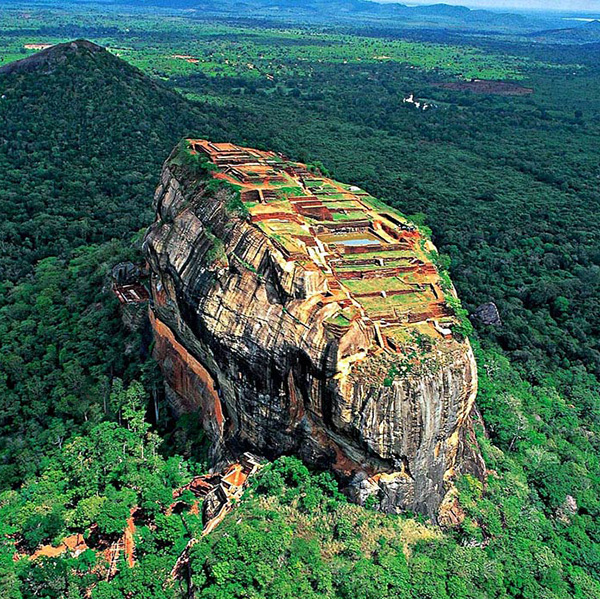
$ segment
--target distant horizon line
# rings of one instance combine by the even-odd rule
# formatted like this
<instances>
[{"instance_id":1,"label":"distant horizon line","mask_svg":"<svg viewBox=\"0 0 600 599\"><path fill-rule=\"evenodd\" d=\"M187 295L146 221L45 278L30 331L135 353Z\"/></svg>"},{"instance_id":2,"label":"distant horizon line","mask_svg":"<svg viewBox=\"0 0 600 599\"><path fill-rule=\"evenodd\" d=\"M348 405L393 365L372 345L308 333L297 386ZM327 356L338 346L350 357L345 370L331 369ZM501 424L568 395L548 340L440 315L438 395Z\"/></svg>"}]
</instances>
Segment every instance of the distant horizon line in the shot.
<instances>
[{"instance_id":1,"label":"distant horizon line","mask_svg":"<svg viewBox=\"0 0 600 599\"><path fill-rule=\"evenodd\" d=\"M443 5L468 8L474 10L487 10L493 12L500 12L515 11L529 13L533 12L538 13L543 13L572 15L583 14L587 15L596 14L600 20L600 6L592 9L584 7L576 8L565 8L525 7L516 5L496 6L492 6L485 4L474 4L467 2L453 2L450 0L408 0L404 1L400 0L369 0L377 3L388 4L400 4L411 7Z\"/></svg>"},{"instance_id":2,"label":"distant horizon line","mask_svg":"<svg viewBox=\"0 0 600 599\"><path fill-rule=\"evenodd\" d=\"M412 8L417 7L437 6L441 5L467 8L471 10L483 10L496 13L507 13L559 15L575 17L582 16L595 20L600 20L600 5L595 8L582 7L576 8L531 6L527 7L515 4L509 4L501 6L487 4L486 0L473 0L473 2L458 0L366 0L375 3L392 5L397 4ZM127 0L89 0L84 4L109 6L129 4ZM26 0L0 0L0 5L26 4ZM46 0L28 0L32 4L46 4ZM64 0L64 4L81 4L76 0ZM510 2L518 2L518 0L506 0ZM175 8L163 6L163 8L171 9Z\"/></svg>"}]
</instances>

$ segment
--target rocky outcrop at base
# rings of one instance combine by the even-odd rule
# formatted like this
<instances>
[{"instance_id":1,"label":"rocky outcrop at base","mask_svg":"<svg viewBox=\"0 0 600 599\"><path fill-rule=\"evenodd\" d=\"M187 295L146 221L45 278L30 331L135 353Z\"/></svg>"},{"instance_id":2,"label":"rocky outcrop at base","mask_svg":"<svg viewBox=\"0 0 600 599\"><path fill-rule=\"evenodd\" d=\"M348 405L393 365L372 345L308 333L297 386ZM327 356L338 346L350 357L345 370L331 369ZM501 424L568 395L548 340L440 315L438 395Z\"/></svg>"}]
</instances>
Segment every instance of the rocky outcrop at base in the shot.
<instances>
[{"instance_id":1,"label":"rocky outcrop at base","mask_svg":"<svg viewBox=\"0 0 600 599\"><path fill-rule=\"evenodd\" d=\"M490 326L502 326L502 321L498 309L495 303L489 302L479 306L473 313L473 318L485 325Z\"/></svg>"}]
</instances>

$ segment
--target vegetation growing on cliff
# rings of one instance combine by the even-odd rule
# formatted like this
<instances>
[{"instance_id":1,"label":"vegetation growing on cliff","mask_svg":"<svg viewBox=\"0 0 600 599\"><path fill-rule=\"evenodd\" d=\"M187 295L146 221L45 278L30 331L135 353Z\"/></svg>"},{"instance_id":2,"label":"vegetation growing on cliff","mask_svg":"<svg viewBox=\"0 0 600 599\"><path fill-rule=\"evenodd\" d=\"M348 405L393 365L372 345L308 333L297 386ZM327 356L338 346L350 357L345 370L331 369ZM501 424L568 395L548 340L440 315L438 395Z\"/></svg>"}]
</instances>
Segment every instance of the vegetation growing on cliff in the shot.
<instances>
[{"instance_id":1,"label":"vegetation growing on cliff","mask_svg":"<svg viewBox=\"0 0 600 599\"><path fill-rule=\"evenodd\" d=\"M181 140L170 159L170 163L175 166L184 168L199 180L209 179L211 174L217 171L219 168L204 156L194 151L190 146L188 140Z\"/></svg>"},{"instance_id":2,"label":"vegetation growing on cliff","mask_svg":"<svg viewBox=\"0 0 600 599\"><path fill-rule=\"evenodd\" d=\"M227 257L224 251L224 246L222 240L217 237L206 227L204 234L210 242L211 246L204 256L203 260L206 265L211 265L217 261L227 260Z\"/></svg>"},{"instance_id":3,"label":"vegetation growing on cliff","mask_svg":"<svg viewBox=\"0 0 600 599\"><path fill-rule=\"evenodd\" d=\"M241 200L239 190L234 190L231 198L229 202L227 203L226 208L229 213L236 215L242 218L247 218L249 213L248 209L245 205Z\"/></svg>"}]
</instances>

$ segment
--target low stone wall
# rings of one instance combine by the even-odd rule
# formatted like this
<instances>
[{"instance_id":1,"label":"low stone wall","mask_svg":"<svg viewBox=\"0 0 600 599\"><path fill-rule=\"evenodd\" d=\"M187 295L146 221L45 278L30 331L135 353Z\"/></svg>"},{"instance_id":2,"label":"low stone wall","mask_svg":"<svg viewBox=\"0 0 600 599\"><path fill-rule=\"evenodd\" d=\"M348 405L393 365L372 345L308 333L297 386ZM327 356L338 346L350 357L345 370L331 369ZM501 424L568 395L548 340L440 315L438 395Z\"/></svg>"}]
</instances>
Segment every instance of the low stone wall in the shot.
<instances>
[{"instance_id":1,"label":"low stone wall","mask_svg":"<svg viewBox=\"0 0 600 599\"><path fill-rule=\"evenodd\" d=\"M289 213L285 212L274 212L270 213L253 214L251 217L251 222L254 223L266 221L275 219L280 220L285 220L301 224L300 219L294 214Z\"/></svg>"},{"instance_id":2,"label":"low stone wall","mask_svg":"<svg viewBox=\"0 0 600 599\"><path fill-rule=\"evenodd\" d=\"M418 272L418 267L414 266L408 266L404 267L382 268L377 268L373 270L355 270L351 271L343 270L335 270L338 279L343 280L358 280L380 278L390 278L402 274L412 272Z\"/></svg>"},{"instance_id":3,"label":"low stone wall","mask_svg":"<svg viewBox=\"0 0 600 599\"><path fill-rule=\"evenodd\" d=\"M401 290L394 290L386 291L385 293L387 297L392 296L403 295L407 295L416 293L422 290L418 289L403 289ZM371 292L361 292L363 293L354 292L353 295L358 298L375 297L382 296L382 291L373 291Z\"/></svg>"}]
</instances>

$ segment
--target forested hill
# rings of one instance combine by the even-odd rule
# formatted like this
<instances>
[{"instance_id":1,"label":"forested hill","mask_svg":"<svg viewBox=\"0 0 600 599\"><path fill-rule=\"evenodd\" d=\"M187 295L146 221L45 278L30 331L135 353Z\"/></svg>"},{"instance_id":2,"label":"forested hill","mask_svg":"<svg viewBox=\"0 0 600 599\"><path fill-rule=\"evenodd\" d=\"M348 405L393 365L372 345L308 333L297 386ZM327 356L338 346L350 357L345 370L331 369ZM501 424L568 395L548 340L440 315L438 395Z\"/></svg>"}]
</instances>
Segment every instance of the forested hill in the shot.
<instances>
[{"instance_id":1,"label":"forested hill","mask_svg":"<svg viewBox=\"0 0 600 599\"><path fill-rule=\"evenodd\" d=\"M0 280L18 280L37 261L49 255L67 256L74 247L129 235L150 222L150 202L160 166L173 146L185 133L215 131L215 126L181 97L105 50L89 42L80 41L60 45L3 68L0 72L0 209L3 216L0 226L2 249L0 257Z\"/></svg>"},{"instance_id":2,"label":"forested hill","mask_svg":"<svg viewBox=\"0 0 600 599\"><path fill-rule=\"evenodd\" d=\"M151 222L151 201L162 163L180 137L192 133L221 136L226 133L206 117L180 96L100 47L85 41L76 41L49 49L6 68L0 75L0 303L0 486L19 485L27 474L37 470L56 447L56 441L106 418L106 387L115 376L130 379L139 375L140 358L139 337L132 338L122 327L115 299L106 290L106 275L111 266L123 258L139 260L131 236Z\"/></svg>"},{"instance_id":3,"label":"forested hill","mask_svg":"<svg viewBox=\"0 0 600 599\"><path fill-rule=\"evenodd\" d=\"M69 61L72 57L78 55L85 58L87 61L92 62L96 60L97 56L102 57L105 51L102 47L87 40L80 39L72 42L58 44L42 50L29 57L16 61L0 67L0 74L21 73L25 73L29 72L39 75L52 73L55 70L62 64Z\"/></svg>"}]
</instances>

